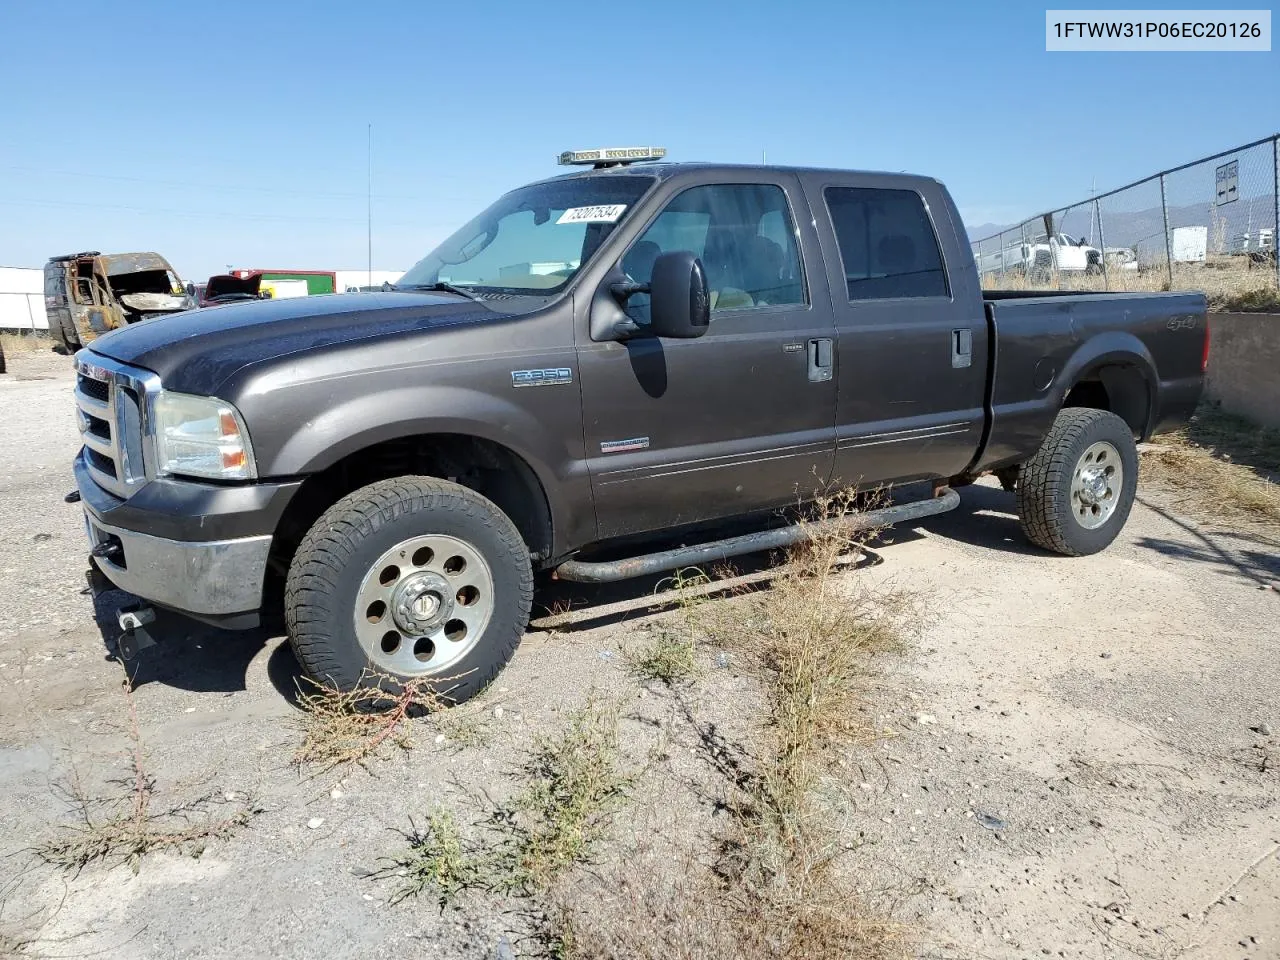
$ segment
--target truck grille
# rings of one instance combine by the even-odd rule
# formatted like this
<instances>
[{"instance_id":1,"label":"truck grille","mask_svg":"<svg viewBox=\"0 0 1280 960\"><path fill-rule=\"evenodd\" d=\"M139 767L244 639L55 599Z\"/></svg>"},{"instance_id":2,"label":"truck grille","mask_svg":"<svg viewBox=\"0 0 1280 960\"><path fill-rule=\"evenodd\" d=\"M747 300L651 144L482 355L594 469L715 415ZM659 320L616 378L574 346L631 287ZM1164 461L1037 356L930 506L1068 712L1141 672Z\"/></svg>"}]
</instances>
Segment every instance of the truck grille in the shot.
<instances>
[{"instance_id":1,"label":"truck grille","mask_svg":"<svg viewBox=\"0 0 1280 960\"><path fill-rule=\"evenodd\" d=\"M91 476L104 489L123 498L130 496L134 488L147 479L143 440L148 395L160 390L158 378L146 371L132 368L85 350L77 354L77 376L75 396L85 464Z\"/></svg>"}]
</instances>

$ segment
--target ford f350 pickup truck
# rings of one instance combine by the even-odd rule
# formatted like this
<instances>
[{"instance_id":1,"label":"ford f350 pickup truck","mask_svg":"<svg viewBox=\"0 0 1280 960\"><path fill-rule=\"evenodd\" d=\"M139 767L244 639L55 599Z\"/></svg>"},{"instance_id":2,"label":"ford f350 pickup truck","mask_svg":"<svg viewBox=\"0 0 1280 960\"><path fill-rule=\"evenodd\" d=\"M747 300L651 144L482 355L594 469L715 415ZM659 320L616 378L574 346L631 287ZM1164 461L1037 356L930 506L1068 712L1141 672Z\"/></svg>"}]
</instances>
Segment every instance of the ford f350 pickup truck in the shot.
<instances>
[{"instance_id":1,"label":"ford f350 pickup truck","mask_svg":"<svg viewBox=\"0 0 1280 960\"><path fill-rule=\"evenodd\" d=\"M1202 295L983 293L960 219L944 185L929 177L819 169L631 162L645 149L565 156L592 167L509 191L406 273L393 292L231 304L136 324L102 337L78 354L77 402L83 445L74 469L97 570L147 604L122 616L124 650L157 609L243 629L281 611L296 657L310 676L348 690L375 675L399 683L426 677L459 702L485 686L509 660L525 630L537 570L576 580L612 580L799 539L796 526L647 555L643 539L731 518L774 514L835 484L869 489L924 480L935 496L886 508L885 522L937 513L959 502L954 488L993 472L1012 488L1028 539L1059 554L1087 555L1107 547L1127 520L1137 484L1136 441L1186 421L1200 397L1208 341ZM626 560L601 560L600 546L631 551Z\"/></svg>"}]
</instances>

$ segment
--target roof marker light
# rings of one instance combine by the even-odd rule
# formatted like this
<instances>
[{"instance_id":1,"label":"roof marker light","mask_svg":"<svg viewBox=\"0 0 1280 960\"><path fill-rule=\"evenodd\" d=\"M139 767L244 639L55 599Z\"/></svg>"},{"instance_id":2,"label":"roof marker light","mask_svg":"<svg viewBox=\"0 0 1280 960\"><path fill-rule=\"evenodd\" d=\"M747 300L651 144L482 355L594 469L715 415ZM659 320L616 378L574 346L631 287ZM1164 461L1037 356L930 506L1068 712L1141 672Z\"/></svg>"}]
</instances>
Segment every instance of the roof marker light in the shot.
<instances>
[{"instance_id":1,"label":"roof marker light","mask_svg":"<svg viewBox=\"0 0 1280 960\"><path fill-rule=\"evenodd\" d=\"M591 165L597 169L639 162L650 162L662 159L667 152L664 147L642 147L610 148L562 152L558 157L558 164L563 165Z\"/></svg>"}]
</instances>

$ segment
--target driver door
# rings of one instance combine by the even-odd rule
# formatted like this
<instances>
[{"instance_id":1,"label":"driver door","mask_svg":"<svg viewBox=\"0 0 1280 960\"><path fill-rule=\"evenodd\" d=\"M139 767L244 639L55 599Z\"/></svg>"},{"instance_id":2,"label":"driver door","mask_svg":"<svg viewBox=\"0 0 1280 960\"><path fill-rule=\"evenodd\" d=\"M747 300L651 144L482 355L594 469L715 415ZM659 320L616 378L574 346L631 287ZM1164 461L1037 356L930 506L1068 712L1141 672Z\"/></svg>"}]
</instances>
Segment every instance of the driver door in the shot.
<instances>
[{"instance_id":1,"label":"driver door","mask_svg":"<svg viewBox=\"0 0 1280 960\"><path fill-rule=\"evenodd\" d=\"M749 171L741 181L695 185L673 194L622 256L621 267L633 281L648 282L656 257L672 250L690 250L702 260L711 297L712 317L708 332L698 339L678 340L639 336L623 342L588 342L578 346L586 447L600 538L612 538L781 507L812 497L830 476L835 444L834 320L822 270L804 273L803 261L821 263L809 214L794 177ZM628 303L628 314L641 326L648 321L647 296L635 295Z\"/></svg>"}]
</instances>

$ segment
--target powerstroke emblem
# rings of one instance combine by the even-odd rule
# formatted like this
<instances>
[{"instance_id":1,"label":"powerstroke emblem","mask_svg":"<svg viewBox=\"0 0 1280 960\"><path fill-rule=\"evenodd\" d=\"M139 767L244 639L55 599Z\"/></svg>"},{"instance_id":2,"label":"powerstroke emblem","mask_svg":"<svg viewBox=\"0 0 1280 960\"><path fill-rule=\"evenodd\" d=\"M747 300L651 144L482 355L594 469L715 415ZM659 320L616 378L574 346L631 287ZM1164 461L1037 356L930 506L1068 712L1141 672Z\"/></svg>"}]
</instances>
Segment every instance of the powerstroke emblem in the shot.
<instances>
[{"instance_id":1,"label":"powerstroke emblem","mask_svg":"<svg viewBox=\"0 0 1280 960\"><path fill-rule=\"evenodd\" d=\"M615 453L648 449L650 441L648 436L630 439L600 442L601 453Z\"/></svg>"},{"instance_id":2,"label":"powerstroke emblem","mask_svg":"<svg viewBox=\"0 0 1280 960\"><path fill-rule=\"evenodd\" d=\"M512 387L524 387L558 385L573 383L573 374L571 368L550 368L548 369L521 370L511 371Z\"/></svg>"}]
</instances>

